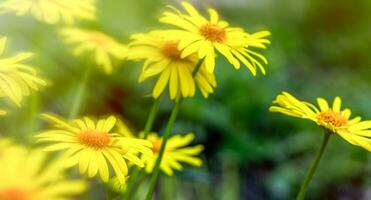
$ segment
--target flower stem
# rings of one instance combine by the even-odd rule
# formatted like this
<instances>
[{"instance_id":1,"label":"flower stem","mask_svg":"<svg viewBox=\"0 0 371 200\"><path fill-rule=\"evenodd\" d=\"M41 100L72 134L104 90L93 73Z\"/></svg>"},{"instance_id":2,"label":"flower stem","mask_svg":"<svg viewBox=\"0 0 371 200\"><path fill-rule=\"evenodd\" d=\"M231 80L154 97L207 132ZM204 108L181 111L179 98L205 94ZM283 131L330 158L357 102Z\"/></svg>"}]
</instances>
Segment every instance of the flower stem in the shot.
<instances>
[{"instance_id":1,"label":"flower stem","mask_svg":"<svg viewBox=\"0 0 371 200\"><path fill-rule=\"evenodd\" d=\"M35 119L38 119L34 116L37 116L39 112L40 108L40 98L38 93L32 93L31 97L30 114L30 118L29 133L32 133L38 130L39 122ZM32 139L32 137L29 138Z\"/></svg>"},{"instance_id":2,"label":"flower stem","mask_svg":"<svg viewBox=\"0 0 371 200\"><path fill-rule=\"evenodd\" d=\"M162 139L162 143L160 149L157 160L156 161L155 166L153 170L151 180L150 178L150 183L148 191L145 199L147 200L151 200L155 187L160 170L160 166L163 156L166 147L167 141L171 133L172 129L173 126L179 111L180 105L182 101L181 96L179 95L173 108L167 124L165 132ZM197 74L204 60L204 57L197 62L191 76L195 77Z\"/></svg>"},{"instance_id":3,"label":"flower stem","mask_svg":"<svg viewBox=\"0 0 371 200\"><path fill-rule=\"evenodd\" d=\"M71 109L69 113L68 118L71 119L75 118L78 114L80 110L82 102L84 97L87 84L90 75L91 67L89 66L87 66L84 73L82 78L80 81L74 97L72 104Z\"/></svg>"},{"instance_id":4,"label":"flower stem","mask_svg":"<svg viewBox=\"0 0 371 200\"><path fill-rule=\"evenodd\" d=\"M153 124L155 120L157 113L159 109L160 103L162 99L162 96L159 97L159 98L155 100L150 110L148 117L146 121L145 126L143 133L143 139L146 139L148 135L152 129ZM136 184L138 177L140 174L140 168L136 167L134 167L133 171L126 190L123 196L123 198L124 200L128 199L135 190L136 188L133 186Z\"/></svg>"},{"instance_id":5,"label":"flower stem","mask_svg":"<svg viewBox=\"0 0 371 200\"><path fill-rule=\"evenodd\" d=\"M146 139L149 133L152 129L153 124L155 120L157 113L159 109L160 101L161 103L162 96L159 97L159 98L155 100L151 108L149 115L147 119L143 133L143 138Z\"/></svg>"},{"instance_id":6,"label":"flower stem","mask_svg":"<svg viewBox=\"0 0 371 200\"><path fill-rule=\"evenodd\" d=\"M123 200L128 200L132 199L139 188L140 186L146 178L147 177L145 173L144 172L139 170L139 168L136 168L136 169L138 173L135 180L134 179L130 182L130 186L131 184L130 191L128 187L126 192L125 190L125 193L123 197Z\"/></svg>"},{"instance_id":7,"label":"flower stem","mask_svg":"<svg viewBox=\"0 0 371 200\"><path fill-rule=\"evenodd\" d=\"M319 150L318 151L313 162L312 163L308 171L302 184L299 192L297 196L296 200L303 200L305 197L306 192L310 182L316 170L321 158L328 143L331 133L329 130L325 129L324 135L323 136L323 140Z\"/></svg>"},{"instance_id":8,"label":"flower stem","mask_svg":"<svg viewBox=\"0 0 371 200\"><path fill-rule=\"evenodd\" d=\"M163 155L165 150L168 138L170 136L171 132L173 126L179 111L181 100L182 99L178 98L174 107L172 111L168 122L166 128L165 132L162 139L162 142L158 157L156 161L155 167L154 167L152 176L150 182L149 189L146 196L146 200L151 200L153 192L154 191L157 180L160 170L160 164L162 160Z\"/></svg>"},{"instance_id":9,"label":"flower stem","mask_svg":"<svg viewBox=\"0 0 371 200\"><path fill-rule=\"evenodd\" d=\"M106 200L114 200L116 196L107 186L106 189Z\"/></svg>"}]
</instances>

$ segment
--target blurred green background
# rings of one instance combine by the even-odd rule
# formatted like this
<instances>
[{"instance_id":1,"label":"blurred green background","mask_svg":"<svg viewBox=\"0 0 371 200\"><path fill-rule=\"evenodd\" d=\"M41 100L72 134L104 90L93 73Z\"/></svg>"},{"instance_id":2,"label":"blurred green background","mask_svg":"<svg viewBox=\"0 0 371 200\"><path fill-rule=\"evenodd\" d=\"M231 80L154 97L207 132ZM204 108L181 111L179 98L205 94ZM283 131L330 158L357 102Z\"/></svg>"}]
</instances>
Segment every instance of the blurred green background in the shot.
<instances>
[{"instance_id":1,"label":"blurred green background","mask_svg":"<svg viewBox=\"0 0 371 200\"><path fill-rule=\"evenodd\" d=\"M158 188L157 199L200 199L204 200L213 199L227 200L242 199L250 200L271 199L280 200L293 199L322 139L321 130L313 123L268 112L268 108L275 96L283 90L314 103L317 96L322 96L331 101L337 95L341 96L345 106L350 107L355 115L371 119L371 1L367 0L314 0L310 1L284 0L212 0L206 1L192 1L200 8L215 7L230 24L243 27L250 33L266 29L272 32L271 43L267 51L262 51L270 62L265 76L252 77L247 69L234 70L222 57L218 58L216 71L218 84L217 91L206 100L199 94L194 98L184 101L173 133L195 132L197 136L195 143L203 143L206 148L202 156L205 162L202 168L188 168L172 177L162 176ZM1 135L14 137L25 144L34 145L32 135L45 127L38 117L39 112L53 112L66 117L85 67L96 67L89 57L77 58L71 54L71 46L64 44L57 31L62 25L48 25L28 17L16 17L12 13L0 16L0 34L10 37L9 52L28 51L35 52L35 57L28 62L38 68L42 76L49 80L52 84L41 92L35 93L24 101L21 110L10 103L5 103L7 108L11 107L11 114L0 119ZM141 64L127 61L119 64L113 75L107 75L96 69L88 81L87 94L82 107L81 115L99 116L114 113L124 118L134 131L142 131L152 100L149 96L154 82L136 83ZM371 199L371 156L367 151L349 144L337 136L333 136L308 191L307 199ZM76 26L104 32L127 44L131 34L167 27L158 23L158 18L167 4L178 4L177 1L143 0L97 0L98 22L82 22ZM161 105L160 113L153 130L162 132L173 104L165 100ZM98 199L104 195L103 191L91 189L88 199Z\"/></svg>"}]
</instances>

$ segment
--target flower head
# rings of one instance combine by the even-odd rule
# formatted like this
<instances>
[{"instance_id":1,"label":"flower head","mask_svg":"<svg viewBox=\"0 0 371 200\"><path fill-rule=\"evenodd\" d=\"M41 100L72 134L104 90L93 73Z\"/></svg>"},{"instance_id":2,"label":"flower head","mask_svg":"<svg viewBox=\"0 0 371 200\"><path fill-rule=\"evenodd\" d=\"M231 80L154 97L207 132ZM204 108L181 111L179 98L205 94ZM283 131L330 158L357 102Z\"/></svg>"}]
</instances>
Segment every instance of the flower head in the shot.
<instances>
[{"instance_id":1,"label":"flower head","mask_svg":"<svg viewBox=\"0 0 371 200\"><path fill-rule=\"evenodd\" d=\"M28 96L31 90L39 90L40 87L46 85L46 82L37 76L36 70L29 66L21 63L23 61L31 57L33 53L23 52L11 57L5 57L4 55L7 39L6 37L2 37L0 40L0 96L6 96L18 106L20 106L21 101L24 96Z\"/></svg>"},{"instance_id":2,"label":"flower head","mask_svg":"<svg viewBox=\"0 0 371 200\"><path fill-rule=\"evenodd\" d=\"M181 171L183 168L181 164L183 162L195 166L202 166L202 160L195 156L198 156L204 148L202 145L191 146L187 146L192 142L194 138L194 134L190 133L185 135L176 135L169 138L163 156L160 167L163 172L170 176L173 175L173 170ZM162 138L155 134L156 133L152 133L148 135L147 140L151 142L153 146L154 157L152 159L148 159L146 165L145 169L147 173L151 173L153 169L157 159L160 149L162 142Z\"/></svg>"},{"instance_id":3,"label":"flower head","mask_svg":"<svg viewBox=\"0 0 371 200\"><path fill-rule=\"evenodd\" d=\"M81 29L75 28L64 28L59 32L65 38L65 42L68 43L75 44L76 46L74 50L74 55L79 55L84 53L89 52L94 54L95 62L108 74L112 73L113 67L112 63L114 59L122 60L126 57L127 51L126 46L118 42L114 39L107 35L101 32Z\"/></svg>"},{"instance_id":4,"label":"flower head","mask_svg":"<svg viewBox=\"0 0 371 200\"><path fill-rule=\"evenodd\" d=\"M64 1L58 0L6 0L0 4L0 13L14 12L18 16L22 16L27 14L31 14L36 19L50 24L54 24L60 22L58 21L63 21L68 24L73 24L76 19L82 19L93 20L96 18L95 14L96 10L95 5L95 0L62 0Z\"/></svg>"},{"instance_id":5,"label":"flower head","mask_svg":"<svg viewBox=\"0 0 371 200\"><path fill-rule=\"evenodd\" d=\"M270 44L270 40L264 39L271 34L267 31L263 31L252 34L245 32L242 28L230 27L226 21L220 20L217 11L213 9L207 9L210 15L210 19L207 19L201 15L199 13L192 5L186 2L182 2L182 5L186 12L185 14L175 8L171 7L172 11L166 11L160 19L161 22L179 27L181 30L172 30L168 31L169 37L180 39L179 47L182 51L181 56L182 58L194 53L198 54L199 58L204 58L207 70L211 73L214 71L216 51L220 53L238 70L241 62L250 70L253 75L256 75L256 69L259 68L264 75L265 71L263 65L259 62L263 61L266 65L268 63L266 58L262 55L250 49L253 47L266 49L266 44Z\"/></svg>"},{"instance_id":6,"label":"flower head","mask_svg":"<svg viewBox=\"0 0 371 200\"><path fill-rule=\"evenodd\" d=\"M60 159L54 160L47 159L47 155L42 151L38 149L32 150L28 150L21 146L16 145L5 139L0 139L0 169L1 173L0 182L0 200L33 200L70 199L74 199L73 196L80 194L85 190L86 186L85 182L78 180L70 180L66 178L64 173L65 169Z\"/></svg>"},{"instance_id":7,"label":"flower head","mask_svg":"<svg viewBox=\"0 0 371 200\"><path fill-rule=\"evenodd\" d=\"M51 115L43 114L44 118L54 123L55 129L46 131L36 136L39 142L48 142L52 143L44 149L50 151L65 150L63 156L66 165L69 166L79 165L80 173L86 173L89 177L93 177L99 172L101 179L106 183L109 179L109 165L110 165L120 181L125 182L128 171L126 160L130 161L140 167L144 166L143 162L136 156L138 151L150 157L153 152L149 149L152 147L150 142L144 140L125 137L117 133L112 133L111 130L116 124L116 118L112 116L105 119L101 119L95 123L92 119L85 117L82 119L77 119L72 122L66 122Z\"/></svg>"},{"instance_id":8,"label":"flower head","mask_svg":"<svg viewBox=\"0 0 371 200\"><path fill-rule=\"evenodd\" d=\"M365 121L361 121L360 117L351 118L351 113L350 109L346 108L342 110L341 107L341 97L336 97L333 102L332 106L330 107L326 100L322 98L317 98L319 108L310 103L303 101L298 100L298 99L286 92L281 93L283 94L278 95L274 103L275 105L270 107L270 112L279 112L290 116L312 120L312 121L336 134L340 135L345 140L354 145L363 147L369 151L371 151L371 120Z\"/></svg>"},{"instance_id":9,"label":"flower head","mask_svg":"<svg viewBox=\"0 0 371 200\"><path fill-rule=\"evenodd\" d=\"M141 82L153 76L160 75L153 90L152 95L154 98L158 98L165 90L166 86L169 85L169 93L171 99L175 99L180 95L183 97L192 97L195 93L195 85L197 85L205 98L211 93L213 92L213 88L216 87L216 83L214 75L207 72L203 64L193 78L193 72L199 59L196 54L191 54L184 57L181 56L182 51L178 47L179 41L166 39L166 32L162 31L154 31L147 34L136 34L132 36L133 41L130 44L130 48L129 59L139 59L144 60L144 65L139 80Z\"/></svg>"}]
</instances>

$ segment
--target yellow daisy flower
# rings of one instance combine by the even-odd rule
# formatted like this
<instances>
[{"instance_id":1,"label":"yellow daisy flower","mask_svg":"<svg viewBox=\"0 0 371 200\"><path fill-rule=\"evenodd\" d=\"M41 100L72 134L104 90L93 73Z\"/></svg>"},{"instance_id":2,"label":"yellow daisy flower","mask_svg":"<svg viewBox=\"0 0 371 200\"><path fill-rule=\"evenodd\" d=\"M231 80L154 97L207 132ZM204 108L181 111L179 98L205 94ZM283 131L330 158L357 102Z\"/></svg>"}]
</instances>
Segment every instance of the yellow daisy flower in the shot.
<instances>
[{"instance_id":1,"label":"yellow daisy flower","mask_svg":"<svg viewBox=\"0 0 371 200\"><path fill-rule=\"evenodd\" d=\"M68 43L75 44L76 46L74 50L74 54L78 56L83 53L89 52L94 53L95 62L108 74L112 73L112 65L113 59L122 60L126 57L127 53L127 47L109 36L101 32L95 31L86 30L77 28L65 28L60 31L60 34L65 38L65 42Z\"/></svg>"},{"instance_id":2,"label":"yellow daisy flower","mask_svg":"<svg viewBox=\"0 0 371 200\"><path fill-rule=\"evenodd\" d=\"M31 57L33 53L23 52L11 57L4 57L4 51L6 46L7 38L2 36L0 39L0 96L6 96L18 106L20 106L20 103L23 97L29 95L31 90L39 90L40 87L46 85L46 82L37 76L36 70L29 66L21 63L23 61Z\"/></svg>"},{"instance_id":3,"label":"yellow daisy flower","mask_svg":"<svg viewBox=\"0 0 371 200\"><path fill-rule=\"evenodd\" d=\"M150 148L152 147L150 142L144 140L125 137L117 133L112 133L111 130L116 124L116 118L112 116L105 119L101 119L96 123L89 118L77 119L72 122L65 122L58 118L50 115L44 114L44 118L54 123L55 129L46 131L36 136L39 142L49 142L53 143L45 148L46 151L52 151L65 150L63 156L66 166L70 166L79 165L80 173L86 173L90 178L99 173L101 179L106 183L109 179L109 164L119 179L124 184L128 171L125 159L140 167L144 166L143 162L137 157L137 151L149 157L153 154Z\"/></svg>"},{"instance_id":4,"label":"yellow daisy flower","mask_svg":"<svg viewBox=\"0 0 371 200\"><path fill-rule=\"evenodd\" d=\"M180 163L183 162L197 167L202 165L202 160L195 156L198 156L204 148L202 145L198 145L189 147L187 146L192 142L195 137L193 133L189 133L185 135L176 135L169 138L167 142L166 146L161 163L160 167L163 172L170 176L174 175L173 174L173 170L181 171L183 168ZM150 133L147 140L151 142L153 146L154 157L151 159L147 159L145 170L147 173L151 173L153 169L155 164L161 147L162 139L158 135L154 133Z\"/></svg>"},{"instance_id":5,"label":"yellow daisy flower","mask_svg":"<svg viewBox=\"0 0 371 200\"><path fill-rule=\"evenodd\" d=\"M61 160L53 160L47 159L47 155L42 150L28 150L23 147L10 143L7 139L0 139L0 169L1 173L0 182L0 200L35 200L76 199L72 197L80 194L86 190L86 183L78 180L70 180L65 177L64 173L65 169Z\"/></svg>"},{"instance_id":6,"label":"yellow daisy flower","mask_svg":"<svg viewBox=\"0 0 371 200\"><path fill-rule=\"evenodd\" d=\"M286 92L281 93L283 94L278 95L274 102L276 105L270 107L270 112L279 112L290 116L312 120L312 121L336 134L340 135L345 140L354 145L359 146L371 151L371 120L365 121L361 121L360 117L351 118L351 113L350 109L346 108L341 110L341 97L336 97L333 102L332 107L330 107L325 99L321 98L317 98L319 108L310 103L303 101L301 101Z\"/></svg>"},{"instance_id":7,"label":"yellow daisy flower","mask_svg":"<svg viewBox=\"0 0 371 200\"><path fill-rule=\"evenodd\" d=\"M63 21L68 24L73 24L76 19L82 19L93 20L96 18L96 14L95 0L32 0L4 0L0 5L0 13L14 12L18 16L22 16L27 14L31 14L36 19L50 24L54 24Z\"/></svg>"},{"instance_id":8,"label":"yellow daisy flower","mask_svg":"<svg viewBox=\"0 0 371 200\"><path fill-rule=\"evenodd\" d=\"M205 58L206 69L211 73L214 71L215 64L216 50L220 53L233 65L235 69L239 69L241 62L249 69L254 76L256 75L256 69L259 68L264 75L266 72L264 68L260 62L262 61L266 64L268 63L267 59L262 55L250 49L250 47L262 48L266 49L266 44L270 44L269 40L265 39L265 37L270 35L270 31L263 31L252 34L246 33L242 28L234 27L230 27L226 21L220 20L217 11L213 9L207 9L210 15L210 19L207 19L201 15L199 13L192 5L186 2L182 2L183 7L187 13L183 13L175 8L171 7L172 11L166 11L160 19L161 22L176 26L182 30L172 30L168 31L169 37L180 39L179 48L182 50L181 57L185 57L193 53L198 53L199 58Z\"/></svg>"},{"instance_id":9,"label":"yellow daisy flower","mask_svg":"<svg viewBox=\"0 0 371 200\"><path fill-rule=\"evenodd\" d=\"M169 89L170 99L174 100L180 95L183 97L192 97L195 93L195 85L197 84L203 96L207 98L213 91L216 86L215 76L213 74L207 73L206 68L202 65L194 78L192 74L199 59L194 53L181 58L181 52L178 47L178 41L170 40L166 39L166 33L162 31L154 31L147 34L136 34L132 36L133 41L129 45L130 49L128 57L129 59L140 60L144 60L144 64L142 72L139 79L139 83L153 76L160 75L153 90L152 95L154 98L158 98L165 90L166 86L169 85Z\"/></svg>"}]
</instances>

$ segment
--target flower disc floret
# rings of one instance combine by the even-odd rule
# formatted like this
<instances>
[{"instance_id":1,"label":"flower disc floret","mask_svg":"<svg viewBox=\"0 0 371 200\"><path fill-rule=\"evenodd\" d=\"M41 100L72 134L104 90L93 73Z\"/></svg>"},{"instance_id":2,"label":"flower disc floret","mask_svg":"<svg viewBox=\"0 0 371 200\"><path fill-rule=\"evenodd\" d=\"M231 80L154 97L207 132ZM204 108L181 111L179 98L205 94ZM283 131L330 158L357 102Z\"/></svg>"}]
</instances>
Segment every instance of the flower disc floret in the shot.
<instances>
[{"instance_id":1,"label":"flower disc floret","mask_svg":"<svg viewBox=\"0 0 371 200\"><path fill-rule=\"evenodd\" d=\"M78 135L78 139L80 143L93 148L100 149L104 148L108 146L111 140L111 138L109 134L108 133L104 133L94 130L88 130L83 132Z\"/></svg>"},{"instance_id":2,"label":"flower disc floret","mask_svg":"<svg viewBox=\"0 0 371 200\"><path fill-rule=\"evenodd\" d=\"M208 40L212 42L216 42L221 43L225 42L226 38L226 33L225 29L216 25L208 24L204 24L206 25L201 26L199 30L200 34Z\"/></svg>"},{"instance_id":3,"label":"flower disc floret","mask_svg":"<svg viewBox=\"0 0 371 200\"><path fill-rule=\"evenodd\" d=\"M317 117L318 122L326 124L330 124L335 127L341 127L347 125L347 118L345 118L342 114L338 112L335 112L331 109L326 110L328 111L324 111L318 114Z\"/></svg>"},{"instance_id":4,"label":"flower disc floret","mask_svg":"<svg viewBox=\"0 0 371 200\"><path fill-rule=\"evenodd\" d=\"M161 50L162 54L166 57L167 57L171 60L176 61L180 61L182 60L180 54L181 56L181 53L178 48L178 42L174 41L167 41L162 45ZM182 59L185 61L188 59Z\"/></svg>"}]
</instances>

